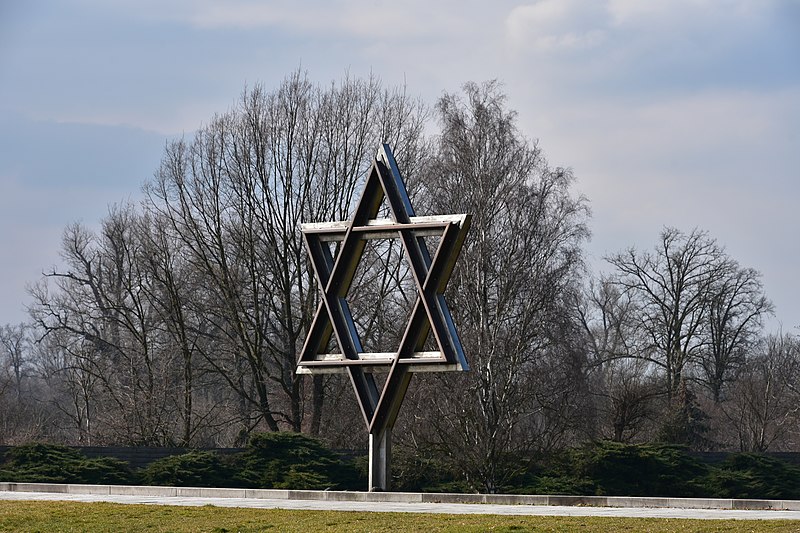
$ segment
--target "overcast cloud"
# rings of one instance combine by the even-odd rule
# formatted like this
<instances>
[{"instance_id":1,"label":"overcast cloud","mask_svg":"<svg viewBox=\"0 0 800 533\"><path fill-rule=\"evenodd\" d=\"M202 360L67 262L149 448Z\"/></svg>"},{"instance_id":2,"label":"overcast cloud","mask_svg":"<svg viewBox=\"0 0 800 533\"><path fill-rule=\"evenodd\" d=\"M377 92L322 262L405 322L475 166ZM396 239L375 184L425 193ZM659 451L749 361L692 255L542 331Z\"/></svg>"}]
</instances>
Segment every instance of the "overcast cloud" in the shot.
<instances>
[{"instance_id":1,"label":"overcast cloud","mask_svg":"<svg viewBox=\"0 0 800 533\"><path fill-rule=\"evenodd\" d=\"M96 225L111 203L139 198L139 187L156 169L166 139L192 131L231 105L246 84L261 82L271 88L300 65L317 82L374 73L388 84L402 84L429 102L469 80L498 79L505 83L509 105L519 112L521 130L543 148L551 164L572 167L578 179L577 189L592 201L594 238L588 249L595 267L602 267L602 256L626 247L651 248L664 225L709 230L741 264L759 269L778 311L771 328L800 326L800 238L800 60L800 2L668 0L541 0L537 2L427 1L246 1L70 1L0 3L0 275L0 323L24 321L25 287L57 260L62 228L76 220Z\"/></svg>"}]
</instances>

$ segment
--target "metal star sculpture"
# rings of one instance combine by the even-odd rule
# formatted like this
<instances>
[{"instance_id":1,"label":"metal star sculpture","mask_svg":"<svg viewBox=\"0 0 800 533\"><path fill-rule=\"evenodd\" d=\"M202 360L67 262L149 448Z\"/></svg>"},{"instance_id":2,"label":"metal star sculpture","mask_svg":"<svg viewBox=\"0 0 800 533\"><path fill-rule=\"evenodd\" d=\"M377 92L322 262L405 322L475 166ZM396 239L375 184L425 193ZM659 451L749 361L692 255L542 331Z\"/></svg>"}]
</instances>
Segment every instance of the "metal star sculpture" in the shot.
<instances>
[{"instance_id":1,"label":"metal star sculpture","mask_svg":"<svg viewBox=\"0 0 800 533\"><path fill-rule=\"evenodd\" d=\"M413 372L430 371L468 370L468 365L448 307L443 295L466 235L471 217L465 214L422 217L415 216L405 185L389 146L384 144L378 152L368 175L362 195L350 221L302 224L302 231L311 262L322 296L298 362L297 373L348 372L370 435L371 454L370 487L385 490L388 486L389 438ZM417 292L408 322L395 353L377 353L364 351L346 298L368 239L388 239L400 239ZM441 237L432 257L424 240L427 235ZM391 219L375 219L384 198L389 208ZM382 390L377 385L372 372L389 370ZM342 353L324 353L333 334ZM422 351L430 333L439 351ZM330 241L338 242L338 253L332 254L328 245ZM383 457L377 458L374 473L372 458L377 452ZM373 441L380 441L380 450L373 450Z\"/></svg>"}]
</instances>

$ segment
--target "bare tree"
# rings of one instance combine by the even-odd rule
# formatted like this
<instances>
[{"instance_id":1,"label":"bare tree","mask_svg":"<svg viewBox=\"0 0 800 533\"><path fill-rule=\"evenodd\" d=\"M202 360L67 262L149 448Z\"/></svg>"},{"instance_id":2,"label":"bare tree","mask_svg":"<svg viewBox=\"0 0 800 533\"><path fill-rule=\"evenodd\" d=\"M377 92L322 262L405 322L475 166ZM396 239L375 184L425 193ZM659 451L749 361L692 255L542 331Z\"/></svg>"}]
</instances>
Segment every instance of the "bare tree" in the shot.
<instances>
[{"instance_id":1,"label":"bare tree","mask_svg":"<svg viewBox=\"0 0 800 533\"><path fill-rule=\"evenodd\" d=\"M46 334L60 333L54 338L61 341L66 365L91 374L94 379L95 404L104 405L103 409L84 408L84 415L100 417L108 439L135 444L173 444L174 412L170 400L174 375L173 349L162 350L164 340L160 330L159 318L149 297L153 279L148 270L140 233L140 219L132 205L112 209L103 222L98 236L78 224L65 230L62 254L68 268L51 271L47 277L53 281L57 290L51 293L45 285L32 290L36 300L31 313Z\"/></svg>"},{"instance_id":2,"label":"bare tree","mask_svg":"<svg viewBox=\"0 0 800 533\"><path fill-rule=\"evenodd\" d=\"M655 400L664 394L663 388L655 381L651 362L637 357L643 346L643 337L637 323L639 312L635 302L629 293L622 293L612 281L603 279L596 283L590 283L580 299L576 301L575 309L589 355L588 370L592 385L591 392L595 398L596 420L600 437L627 442L643 436L655 415Z\"/></svg>"},{"instance_id":3,"label":"bare tree","mask_svg":"<svg viewBox=\"0 0 800 533\"><path fill-rule=\"evenodd\" d=\"M103 302L99 261L93 249L94 235L82 225L74 224L64 229L61 252L68 270L60 273L54 269L45 278L29 289L34 300L29 310L43 336L38 340L40 357L38 363L40 373L55 392L62 387L66 389L55 393L51 399L54 406L74 422L78 442L93 443L95 404L102 404L98 383L102 380L102 355L116 348L109 340L107 317L109 309Z\"/></svg>"},{"instance_id":4,"label":"bare tree","mask_svg":"<svg viewBox=\"0 0 800 533\"><path fill-rule=\"evenodd\" d=\"M640 310L639 326L647 338L647 344L642 352L631 356L643 358L663 369L669 398L676 396L691 362L697 359L706 342L704 334L713 287L721 281L727 272L726 257L722 248L703 231L695 230L687 235L674 228L665 228L654 253L639 252L633 249L606 258L613 268L614 283L633 298Z\"/></svg>"},{"instance_id":5,"label":"bare tree","mask_svg":"<svg viewBox=\"0 0 800 533\"><path fill-rule=\"evenodd\" d=\"M64 330L51 330L37 342L35 370L45 385L48 394L41 399L52 413L53 432L61 442L83 445L92 445L103 440L104 432L102 428L95 429L95 417L98 408L102 408L101 380L96 376L91 364L92 358L83 351L92 351L91 343L78 340L70 333ZM96 433L100 438L95 440Z\"/></svg>"},{"instance_id":6,"label":"bare tree","mask_svg":"<svg viewBox=\"0 0 800 533\"><path fill-rule=\"evenodd\" d=\"M584 342L588 349L589 357L587 362L592 394L595 399L595 421L597 434L602 437L621 442L628 442L646 435L646 431L655 415L655 400L664 394L664 390L653 378L652 363L636 357L642 346L642 335L637 326L638 310L630 294L622 293L614 283L603 278L598 283L590 282L583 295L576 303L577 320L582 329Z\"/></svg>"},{"instance_id":7,"label":"bare tree","mask_svg":"<svg viewBox=\"0 0 800 533\"><path fill-rule=\"evenodd\" d=\"M214 445L217 437L231 422L230 401L221 379L208 372L203 362L203 354L213 351L214 341L211 322L204 312L205 292L202 275L185 259L187 251L169 230L167 221L146 216L141 219L139 231L143 247L143 257L151 282L143 288L158 317L159 349L179 356L180 373L176 370L173 383L176 392L170 396L180 420L180 430L175 432L179 446ZM164 353L162 357L172 361L172 356Z\"/></svg>"},{"instance_id":8,"label":"bare tree","mask_svg":"<svg viewBox=\"0 0 800 533\"><path fill-rule=\"evenodd\" d=\"M642 341L637 320L639 315L636 304L630 293L622 293L611 279L602 279L598 282L590 281L587 287L575 301L575 314L585 336L592 363L600 364L617 359L634 357L641 349Z\"/></svg>"},{"instance_id":9,"label":"bare tree","mask_svg":"<svg viewBox=\"0 0 800 533\"><path fill-rule=\"evenodd\" d=\"M401 139L409 141L398 156L408 167L415 168L425 109L399 90L384 91L377 80L346 80L327 89L313 86L299 71L286 79L279 89L271 93L258 86L244 92L236 107L201 129L191 142L180 140L169 145L155 180L147 186L148 208L154 216L166 221L193 268L202 276L207 295L204 309L216 341L203 356L240 399L243 435L263 423L270 431L285 428L299 431L304 425L307 399L311 399L310 431L319 433L323 418L323 378L314 378L311 394L304 392L302 380L294 373L297 353L317 303L317 293L308 286L311 278L299 230L300 222L346 218L375 148L382 141Z\"/></svg>"},{"instance_id":10,"label":"bare tree","mask_svg":"<svg viewBox=\"0 0 800 533\"><path fill-rule=\"evenodd\" d=\"M762 315L773 313L773 306L763 293L763 288L759 273L753 269L740 267L735 261L728 259L722 267L723 273L709 289L708 318L706 331L707 343L700 355L700 381L710 390L714 403L720 403L725 386L736 377L738 370L745 364L747 353L752 350L759 337L762 327Z\"/></svg>"},{"instance_id":11,"label":"bare tree","mask_svg":"<svg viewBox=\"0 0 800 533\"><path fill-rule=\"evenodd\" d=\"M759 273L752 269L742 268L708 233L696 229L687 234L673 228L664 228L654 252L639 252L633 249L606 258L612 267L611 281L638 308L634 339L643 336L644 342L628 357L641 359L655 365L663 379L669 405L662 421L661 439L690 439L686 443L707 448L716 445L705 436L709 428L707 412L715 411L729 383L735 379L760 331L762 315L772 312L772 305L764 295ZM709 390L714 405L705 405L692 382L698 382Z\"/></svg>"},{"instance_id":12,"label":"bare tree","mask_svg":"<svg viewBox=\"0 0 800 533\"><path fill-rule=\"evenodd\" d=\"M191 140L169 142L158 174L145 187L148 197L141 212L131 205L112 209L96 234L78 223L66 228L61 246L65 267L53 269L31 290L34 300L31 311L39 332L37 370L53 392L50 400L61 414L63 430L80 442L115 442L194 445L228 439L227 443L241 442L253 428L323 431L326 424L338 424L338 416L324 408L323 397L338 378L315 376L309 389L294 372L297 350L318 302L299 232L300 221L346 219L376 146L385 141L404 144L395 153L409 176L420 166L426 108L399 89L384 89L377 79L343 81L326 88L313 85L298 71L271 93L259 86L245 90L236 106L200 129ZM402 272L376 279L374 270L398 252L391 247L376 249L362 273L369 297L383 294L402 277ZM389 317L367 305L362 320L367 336L374 335L374 324ZM25 370L19 358L9 358L10 368L20 384Z\"/></svg>"},{"instance_id":13,"label":"bare tree","mask_svg":"<svg viewBox=\"0 0 800 533\"><path fill-rule=\"evenodd\" d=\"M558 343L570 326L564 304L581 266L581 246L588 233L586 223L588 212L584 199L569 194L573 176L568 170L549 167L537 146L530 144L517 130L515 113L506 109L505 98L496 82L465 85L463 95L445 94L436 106L442 130L422 186L429 211L473 213L470 233L450 285L448 297L472 371L464 376L442 377L444 382L425 394L435 394L424 426L431 428L426 445L435 446L454 459L474 487L493 492L514 475L521 464L517 459L546 442L557 442L566 430L563 422L571 419L564 410L576 379L560 379L577 366L562 361L571 351Z\"/></svg>"},{"instance_id":14,"label":"bare tree","mask_svg":"<svg viewBox=\"0 0 800 533\"><path fill-rule=\"evenodd\" d=\"M20 400L23 394L23 381L27 373L27 368L31 364L28 360L30 343L29 332L29 325L22 323L14 325L7 324L0 327L0 355L3 355L4 370L9 373L13 381L14 389L17 400Z\"/></svg>"},{"instance_id":15,"label":"bare tree","mask_svg":"<svg viewBox=\"0 0 800 533\"><path fill-rule=\"evenodd\" d=\"M741 376L734 384L729 400L721 405L729 424L735 433L738 449L744 451L761 452L778 449L796 449L796 441L789 440L798 437L798 423L800 419L800 391L795 387L800 377L800 340L788 334L768 336L762 340L754 357L746 363Z\"/></svg>"},{"instance_id":16,"label":"bare tree","mask_svg":"<svg viewBox=\"0 0 800 533\"><path fill-rule=\"evenodd\" d=\"M39 400L42 393L41 384L36 374L34 347L32 336L33 332L31 325L26 323L0 325L0 442L13 445L49 437L51 417Z\"/></svg>"}]
</instances>

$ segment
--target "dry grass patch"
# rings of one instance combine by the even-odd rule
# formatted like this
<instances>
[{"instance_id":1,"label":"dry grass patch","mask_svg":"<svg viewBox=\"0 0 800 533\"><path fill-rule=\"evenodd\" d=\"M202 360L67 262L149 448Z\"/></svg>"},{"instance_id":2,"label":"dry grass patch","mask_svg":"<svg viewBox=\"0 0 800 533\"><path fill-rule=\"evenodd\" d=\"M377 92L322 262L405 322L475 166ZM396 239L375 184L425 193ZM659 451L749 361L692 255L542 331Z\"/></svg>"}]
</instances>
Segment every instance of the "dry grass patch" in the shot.
<instances>
[{"instance_id":1,"label":"dry grass patch","mask_svg":"<svg viewBox=\"0 0 800 533\"><path fill-rule=\"evenodd\" d=\"M632 531L663 532L687 531L708 532L800 532L800 523L795 521L705 520L586 517L558 517L392 513L309 511L206 507L193 507L96 503L28 501L0 501L0 531L5 532L200 532L367 532L391 531L396 532L519 532L524 531L583 532Z\"/></svg>"}]
</instances>

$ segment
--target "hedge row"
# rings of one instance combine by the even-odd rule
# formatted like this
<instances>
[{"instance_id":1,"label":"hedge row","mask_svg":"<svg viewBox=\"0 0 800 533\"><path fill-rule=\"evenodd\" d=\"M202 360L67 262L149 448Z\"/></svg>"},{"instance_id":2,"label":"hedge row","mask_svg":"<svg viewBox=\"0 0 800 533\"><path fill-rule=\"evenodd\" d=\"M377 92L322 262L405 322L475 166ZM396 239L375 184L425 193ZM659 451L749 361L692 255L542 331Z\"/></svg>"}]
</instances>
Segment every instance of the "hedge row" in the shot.
<instances>
[{"instance_id":1,"label":"hedge row","mask_svg":"<svg viewBox=\"0 0 800 533\"><path fill-rule=\"evenodd\" d=\"M367 482L356 461L347 461L323 446L319 441L297 433L279 432L254 435L243 452L223 456L209 451L195 451L158 460L142 469L134 471L127 462L111 458L87 458L75 450L64 446L45 444L28 444L15 447L8 451L0 468L0 481L105 484L135 484L177 486L212 487L274 488L355 490L364 488Z\"/></svg>"},{"instance_id":2,"label":"hedge row","mask_svg":"<svg viewBox=\"0 0 800 533\"><path fill-rule=\"evenodd\" d=\"M158 460L141 470L133 471L126 462L111 458L86 458L73 449L57 445L29 444L10 449L0 467L0 481L108 484L137 484L179 486L363 490L367 486L365 457L346 461L314 439L295 433L266 433L253 436L243 452L225 456L205 451L195 451ZM611 442L602 442L580 448L569 450L531 462L531 467L500 490L509 493L775 499L800 499L800 468L775 458L754 454L732 454L720 464L703 464L679 447L664 445L629 445ZM468 492L469 485L435 460L404 460L401 453L395 467L395 488L399 490L442 492Z\"/></svg>"},{"instance_id":3,"label":"hedge row","mask_svg":"<svg viewBox=\"0 0 800 533\"><path fill-rule=\"evenodd\" d=\"M629 445L613 442L602 442L593 445L568 451L553 457L537 469L533 469L519 480L520 492L547 494L584 494L625 496L687 497L766 499L800 499L800 467L766 455L747 453L732 454L719 464L706 464L686 453L685 448L669 445Z\"/></svg>"},{"instance_id":4,"label":"hedge row","mask_svg":"<svg viewBox=\"0 0 800 533\"><path fill-rule=\"evenodd\" d=\"M608 441L602 441L536 458L516 457L512 459L522 470L516 477L496 490L501 493L630 496L767 499L800 499L800 467L767 455L744 453L729 454L723 461L713 464L702 462L679 446L655 444L632 445ZM436 492L470 492L470 487L463 478L453 474L433 459L410 455L397 457L394 464L395 486L397 490Z\"/></svg>"}]
</instances>

